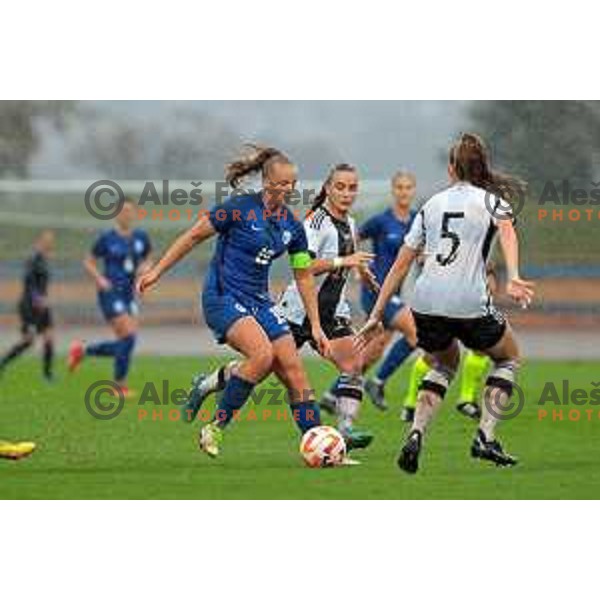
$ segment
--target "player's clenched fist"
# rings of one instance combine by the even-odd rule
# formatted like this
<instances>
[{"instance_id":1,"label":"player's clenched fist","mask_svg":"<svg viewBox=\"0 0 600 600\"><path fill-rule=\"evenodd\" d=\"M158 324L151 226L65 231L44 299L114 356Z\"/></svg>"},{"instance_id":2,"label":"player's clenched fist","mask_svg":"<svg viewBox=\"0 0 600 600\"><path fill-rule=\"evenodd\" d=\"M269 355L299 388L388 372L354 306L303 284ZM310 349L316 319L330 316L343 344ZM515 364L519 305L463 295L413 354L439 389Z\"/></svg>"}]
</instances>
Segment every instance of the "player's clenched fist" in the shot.
<instances>
[{"instance_id":1,"label":"player's clenched fist","mask_svg":"<svg viewBox=\"0 0 600 600\"><path fill-rule=\"evenodd\" d=\"M144 273L137 279L136 284L136 290L138 294L142 295L151 288L155 286L160 278L160 274L155 268L151 268Z\"/></svg>"}]
</instances>

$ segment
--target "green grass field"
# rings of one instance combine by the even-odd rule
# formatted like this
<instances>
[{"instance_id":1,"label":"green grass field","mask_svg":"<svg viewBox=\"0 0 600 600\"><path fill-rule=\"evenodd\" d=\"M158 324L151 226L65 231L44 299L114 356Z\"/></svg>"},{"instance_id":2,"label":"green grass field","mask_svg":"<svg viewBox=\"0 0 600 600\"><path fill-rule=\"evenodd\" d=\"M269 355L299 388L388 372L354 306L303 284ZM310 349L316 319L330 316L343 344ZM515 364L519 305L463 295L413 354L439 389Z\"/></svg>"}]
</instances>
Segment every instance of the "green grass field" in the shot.
<instances>
[{"instance_id":1,"label":"green grass field","mask_svg":"<svg viewBox=\"0 0 600 600\"><path fill-rule=\"evenodd\" d=\"M473 461L467 454L474 426L453 408L457 393L455 385L430 433L418 475L410 477L396 469L395 461L403 429L397 414L407 378L405 366L389 385L391 411L380 414L366 399L360 421L377 435L372 447L355 456L364 462L358 467L314 471L304 467L297 452L298 435L292 421L245 421L233 424L226 432L223 455L215 461L198 452L195 441L198 426L168 420L169 406L163 406L163 420L138 420L139 400L129 399L121 415L110 421L94 421L84 406L84 390L94 381L108 377L111 366L106 361L86 362L75 376L68 377L61 368L57 382L49 386L42 381L38 361L31 356L15 364L0 380L0 438L35 440L40 449L28 460L18 462L0 461L0 498L118 498L309 499L418 499L441 498L461 499L600 498L600 472L597 466L599 407L583 406L594 411L593 420L568 421L568 407L563 407L564 421L538 420L539 396L545 382L569 379L571 386L591 390L591 382L598 377L595 363L567 362L528 362L519 380L528 402L518 418L500 425L500 435L508 450L518 455L523 463L510 471ZM160 382L168 378L171 388L187 388L191 373L217 365L216 359L147 357L135 359L130 385L141 392L146 381ZM315 360L307 360L311 378L320 393L332 379L334 369Z\"/></svg>"}]
</instances>

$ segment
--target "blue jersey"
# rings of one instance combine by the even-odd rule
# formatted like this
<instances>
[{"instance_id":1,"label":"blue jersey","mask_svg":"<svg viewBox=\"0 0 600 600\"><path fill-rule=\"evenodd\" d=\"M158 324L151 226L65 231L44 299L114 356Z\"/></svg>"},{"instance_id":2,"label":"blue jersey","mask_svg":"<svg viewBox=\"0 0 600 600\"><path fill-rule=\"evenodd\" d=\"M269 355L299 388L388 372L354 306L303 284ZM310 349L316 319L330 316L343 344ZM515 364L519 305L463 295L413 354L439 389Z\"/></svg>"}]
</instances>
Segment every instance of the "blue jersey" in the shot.
<instances>
[{"instance_id":1,"label":"blue jersey","mask_svg":"<svg viewBox=\"0 0 600 600\"><path fill-rule=\"evenodd\" d=\"M307 252L308 246L304 227L284 205L275 215L269 215L262 201L262 195L258 193L231 198L222 205L215 206L210 212L209 219L219 235L215 252L204 284L205 290L221 295L230 294L241 299L252 300L262 303L270 300L269 293L269 273L272 262L286 251L290 256Z\"/></svg>"},{"instance_id":2,"label":"blue jersey","mask_svg":"<svg viewBox=\"0 0 600 600\"><path fill-rule=\"evenodd\" d=\"M359 238L372 240L372 249L375 257L370 268L381 286L393 264L416 215L416 211L410 211L408 219L404 221L399 219L390 207L384 211L370 218L359 229Z\"/></svg>"},{"instance_id":3,"label":"blue jersey","mask_svg":"<svg viewBox=\"0 0 600 600\"><path fill-rule=\"evenodd\" d=\"M132 289L137 268L148 256L151 250L151 244L147 233L140 229L133 230L129 236L123 236L114 229L103 233L99 236L92 249L92 255L97 259L102 259L104 264L104 275L111 283L114 291L128 292Z\"/></svg>"}]
</instances>

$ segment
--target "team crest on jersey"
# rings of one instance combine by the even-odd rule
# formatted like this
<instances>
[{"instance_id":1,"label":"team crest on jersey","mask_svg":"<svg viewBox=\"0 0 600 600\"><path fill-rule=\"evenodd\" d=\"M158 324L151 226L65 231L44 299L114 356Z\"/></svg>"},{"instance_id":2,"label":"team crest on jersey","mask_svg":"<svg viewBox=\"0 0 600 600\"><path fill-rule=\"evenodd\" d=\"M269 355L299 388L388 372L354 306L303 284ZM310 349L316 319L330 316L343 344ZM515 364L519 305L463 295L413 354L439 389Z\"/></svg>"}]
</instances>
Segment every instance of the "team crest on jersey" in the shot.
<instances>
[{"instance_id":1,"label":"team crest on jersey","mask_svg":"<svg viewBox=\"0 0 600 600\"><path fill-rule=\"evenodd\" d=\"M291 232L287 230L285 230L282 235L282 243L286 246L290 243L292 236Z\"/></svg>"},{"instance_id":2,"label":"team crest on jersey","mask_svg":"<svg viewBox=\"0 0 600 600\"><path fill-rule=\"evenodd\" d=\"M138 239L136 239L134 243L134 249L137 255L138 254L142 254L144 250L144 244L142 240Z\"/></svg>"},{"instance_id":3,"label":"team crest on jersey","mask_svg":"<svg viewBox=\"0 0 600 600\"><path fill-rule=\"evenodd\" d=\"M255 259L255 263L263 265L269 265L275 253L271 249L267 247L263 247L258 253Z\"/></svg>"}]
</instances>

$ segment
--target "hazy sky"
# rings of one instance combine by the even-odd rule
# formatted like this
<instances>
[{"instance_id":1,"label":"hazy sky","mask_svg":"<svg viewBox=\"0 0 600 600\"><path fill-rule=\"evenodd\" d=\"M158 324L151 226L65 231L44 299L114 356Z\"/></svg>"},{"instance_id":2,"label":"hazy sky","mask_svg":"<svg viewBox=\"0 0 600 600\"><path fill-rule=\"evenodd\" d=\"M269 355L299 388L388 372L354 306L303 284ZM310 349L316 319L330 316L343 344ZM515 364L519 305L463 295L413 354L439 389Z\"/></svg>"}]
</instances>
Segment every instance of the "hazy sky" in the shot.
<instances>
[{"instance_id":1,"label":"hazy sky","mask_svg":"<svg viewBox=\"0 0 600 600\"><path fill-rule=\"evenodd\" d=\"M316 141L335 148L336 158L357 164L364 178L386 178L399 167L415 170L424 188L431 186L445 177L442 159L451 139L466 125L465 103L452 101L206 101L183 102L162 101L91 102L93 108L107 115L150 123L158 120L164 123L174 122L181 111L197 111L214 117L226 124L243 139L254 139L281 145L285 151L286 146ZM74 164L65 149L65 141L56 133L44 129L43 142L32 164L32 174L34 178L55 177L86 177L94 174Z\"/></svg>"}]
</instances>

